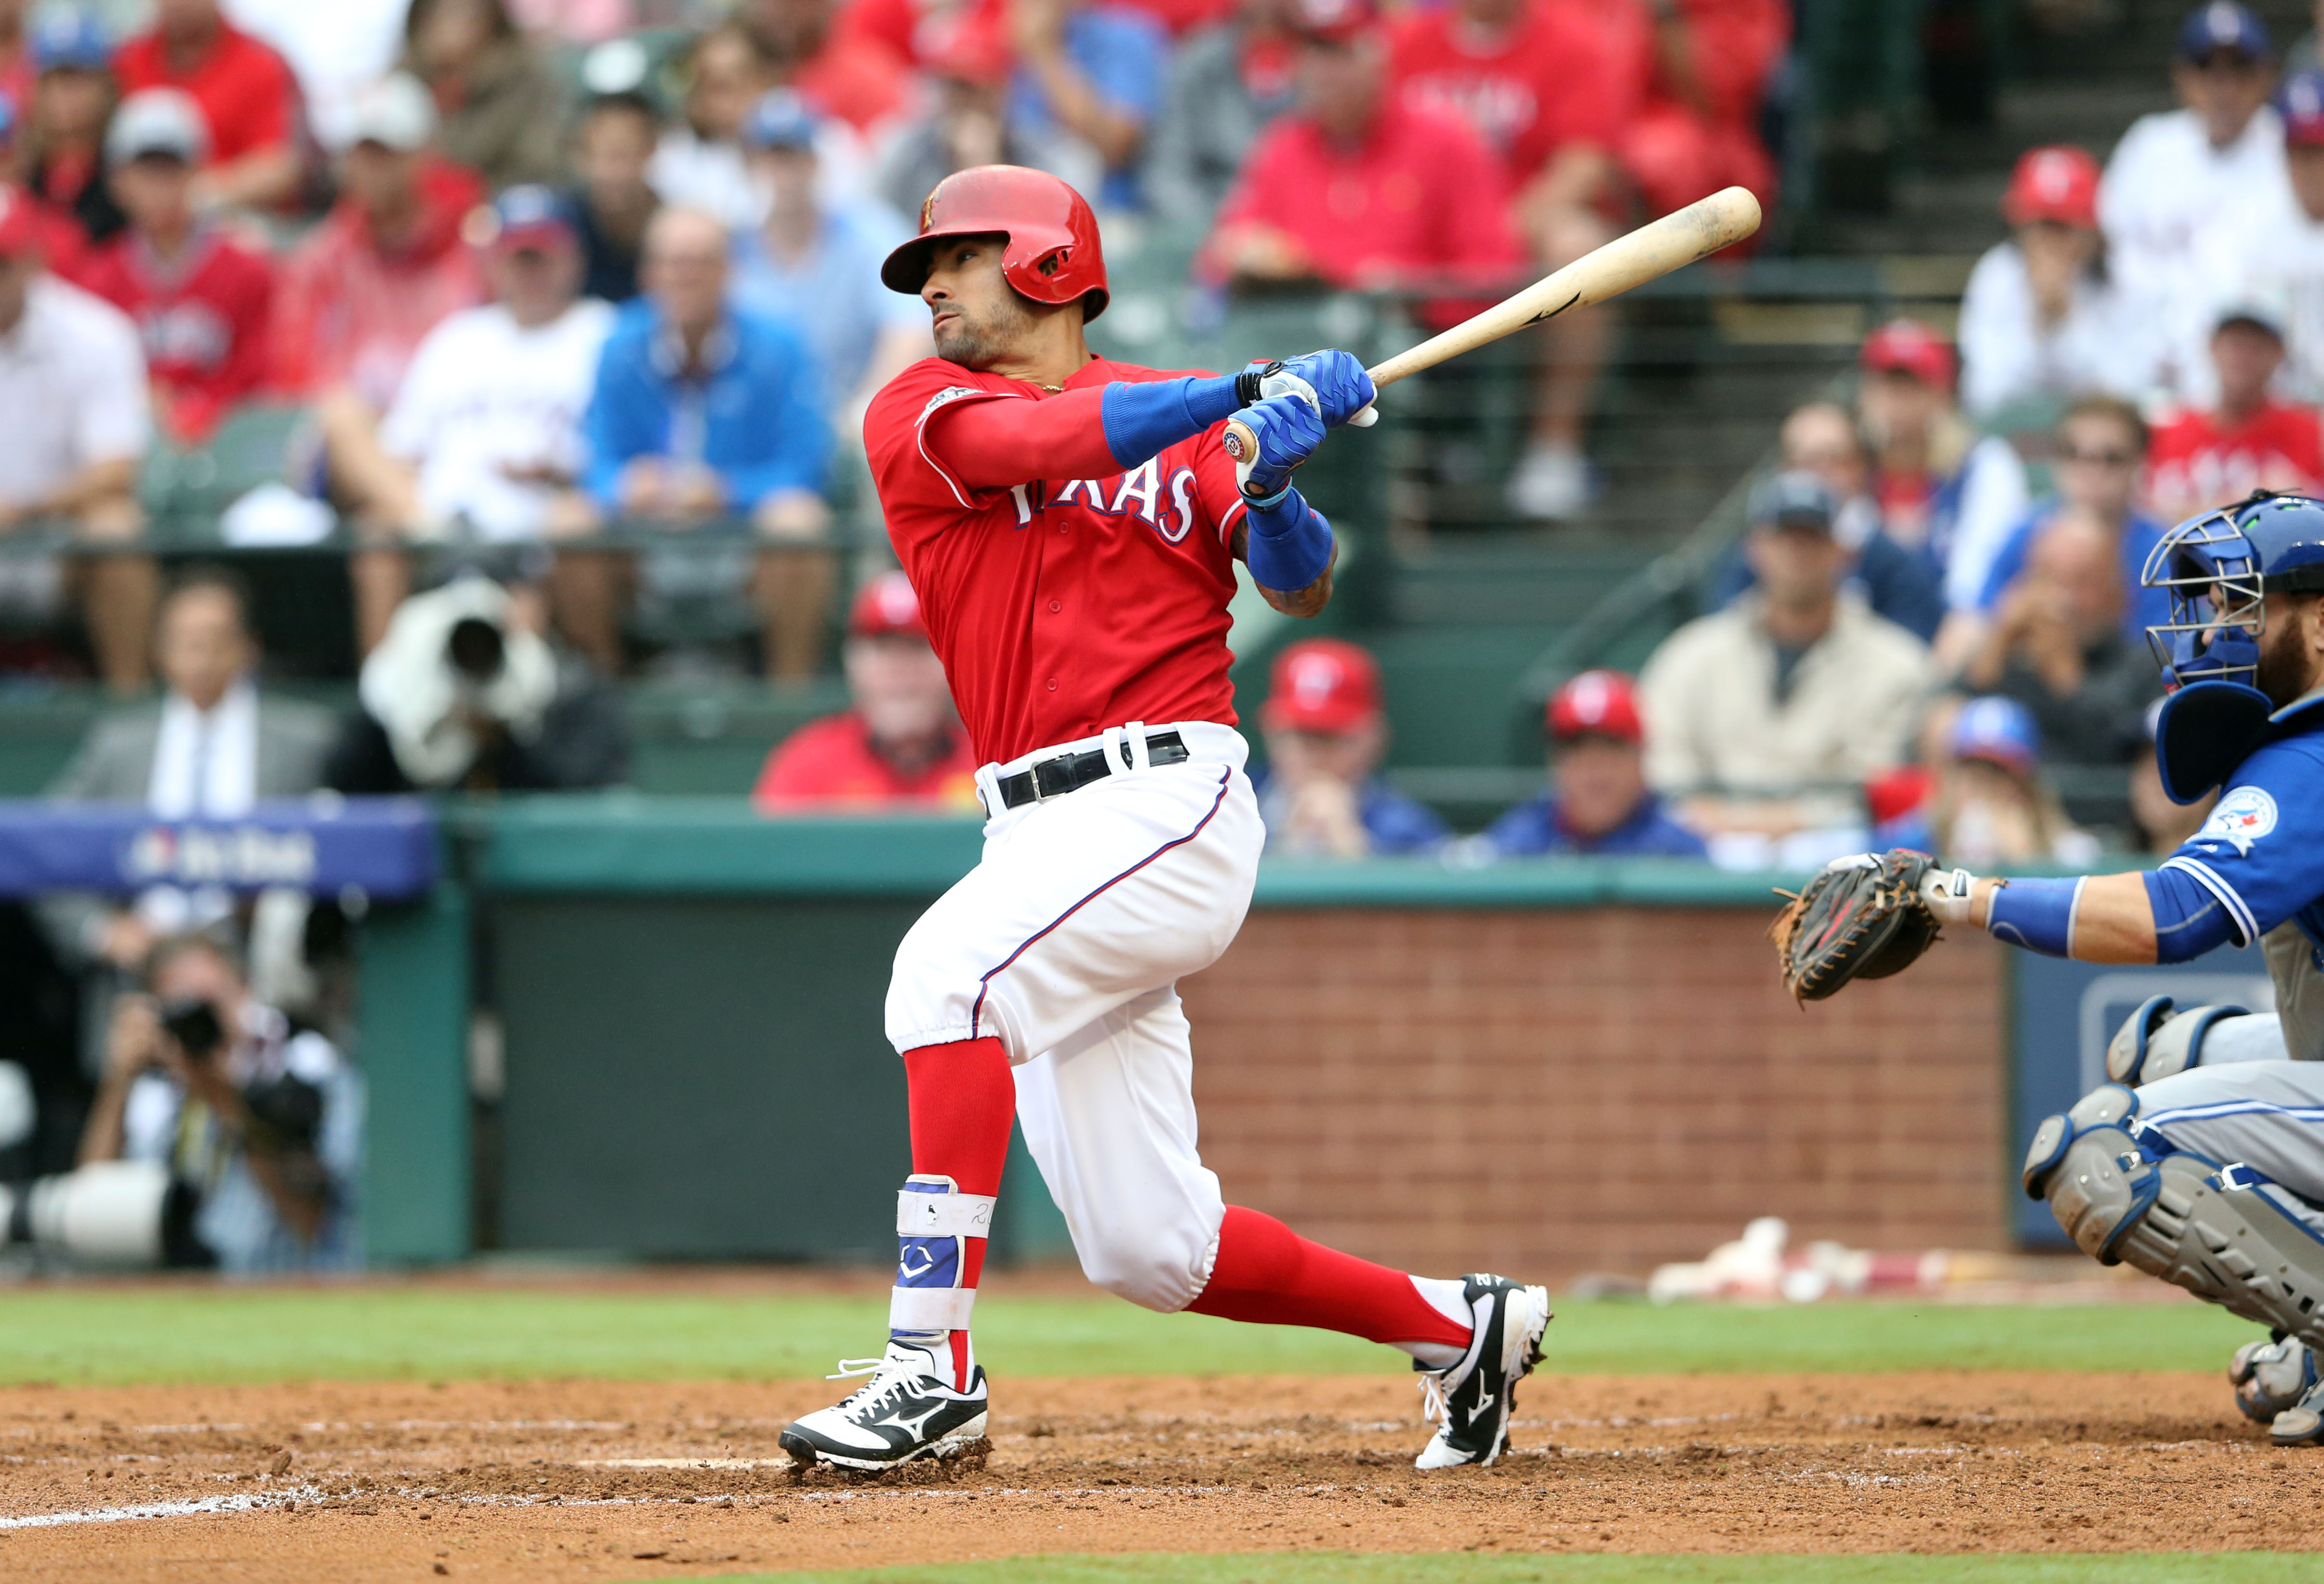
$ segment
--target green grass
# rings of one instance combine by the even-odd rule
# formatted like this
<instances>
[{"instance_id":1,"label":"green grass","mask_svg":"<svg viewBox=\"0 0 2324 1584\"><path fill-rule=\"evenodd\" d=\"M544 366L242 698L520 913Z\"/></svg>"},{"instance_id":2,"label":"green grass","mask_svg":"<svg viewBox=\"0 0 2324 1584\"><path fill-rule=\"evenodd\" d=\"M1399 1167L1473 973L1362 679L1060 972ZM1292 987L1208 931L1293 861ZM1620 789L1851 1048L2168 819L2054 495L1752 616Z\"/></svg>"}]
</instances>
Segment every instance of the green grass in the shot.
<instances>
[{"instance_id":1,"label":"green grass","mask_svg":"<svg viewBox=\"0 0 2324 1584\"><path fill-rule=\"evenodd\" d=\"M2324 1556L2238 1552L2235 1553L2029 1554L1940 1556L1762 1555L1729 1557L1587 1555L1545 1557L1482 1556L1464 1553L1194 1555L1020 1558L997 1561L845 1571L722 1576L733 1584L2298 1584L2324 1579Z\"/></svg>"},{"instance_id":2,"label":"green grass","mask_svg":"<svg viewBox=\"0 0 2324 1584\"><path fill-rule=\"evenodd\" d=\"M23 1288L0 1292L0 1383L121 1384L337 1379L799 1377L822 1376L837 1358L876 1350L886 1310L881 1297L595 1293L559 1289L369 1284L338 1288ZM1840 1303L1775 1309L1569 1301L1550 1330L1547 1368L1564 1373L1867 1372L1926 1368L2216 1369L2252 1329L2213 1307L2187 1303L2055 1308ZM979 1355L997 1375L1398 1373L1404 1361L1389 1350L1325 1332L1236 1325L1196 1315L1157 1315L1110 1298L993 1294L978 1312Z\"/></svg>"}]
</instances>

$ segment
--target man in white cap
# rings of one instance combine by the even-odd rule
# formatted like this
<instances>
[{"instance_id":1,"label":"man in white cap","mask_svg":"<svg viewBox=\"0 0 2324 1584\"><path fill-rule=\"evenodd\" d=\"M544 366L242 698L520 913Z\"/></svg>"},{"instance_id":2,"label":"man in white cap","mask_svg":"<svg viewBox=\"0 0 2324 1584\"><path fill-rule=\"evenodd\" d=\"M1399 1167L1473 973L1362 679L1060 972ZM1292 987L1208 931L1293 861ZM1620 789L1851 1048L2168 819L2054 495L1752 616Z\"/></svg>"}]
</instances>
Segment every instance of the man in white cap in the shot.
<instances>
[{"instance_id":1,"label":"man in white cap","mask_svg":"<svg viewBox=\"0 0 2324 1584\"><path fill-rule=\"evenodd\" d=\"M105 139L107 180L128 221L128 231L104 247L80 269L80 282L131 316L143 343L156 413L170 438L188 447L204 444L227 412L258 391L267 376L273 276L272 262L203 220L196 206L194 180L208 148L206 125L191 96L172 88L152 88L133 95L116 110Z\"/></svg>"},{"instance_id":2,"label":"man in white cap","mask_svg":"<svg viewBox=\"0 0 2324 1584\"><path fill-rule=\"evenodd\" d=\"M346 143L339 158L343 198L289 259L279 285L275 322L276 383L286 392L312 400L321 425L332 486L357 502L386 462L378 450L375 427L396 396L421 339L448 315L484 301L488 292L479 262L462 233L463 220L484 196L474 178L429 153L437 123L429 94L414 78L398 72L368 87L346 107ZM376 642L408 583L401 556L353 557L359 641L365 651Z\"/></svg>"}]
</instances>

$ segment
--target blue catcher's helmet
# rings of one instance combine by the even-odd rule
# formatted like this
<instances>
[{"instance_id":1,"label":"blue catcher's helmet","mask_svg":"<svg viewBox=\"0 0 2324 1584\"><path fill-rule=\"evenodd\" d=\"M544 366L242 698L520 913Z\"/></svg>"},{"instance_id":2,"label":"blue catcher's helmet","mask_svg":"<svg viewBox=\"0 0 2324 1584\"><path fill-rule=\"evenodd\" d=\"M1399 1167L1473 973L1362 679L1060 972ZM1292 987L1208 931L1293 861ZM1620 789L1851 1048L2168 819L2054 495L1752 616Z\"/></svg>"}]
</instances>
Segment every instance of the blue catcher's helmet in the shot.
<instances>
[{"instance_id":1,"label":"blue catcher's helmet","mask_svg":"<svg viewBox=\"0 0 2324 1584\"><path fill-rule=\"evenodd\" d=\"M2172 620L2147 628L2148 640L2172 688L2204 680L2255 685L2264 619L2264 594L2324 590L2324 502L2303 496L2258 492L2242 502L2190 518L2168 532L2151 554L2143 571L2142 584L2171 594Z\"/></svg>"},{"instance_id":2,"label":"blue catcher's helmet","mask_svg":"<svg viewBox=\"0 0 2324 1584\"><path fill-rule=\"evenodd\" d=\"M2267 732L2275 705L2256 686L2267 593L2324 591L2324 502L2302 496L2258 492L2242 502L2190 518L2167 533L2148 558L2141 577L2144 585L2169 591L2172 619L2146 629L2170 692L2157 718L2156 750L2164 788L2176 802L2190 805L2224 778Z\"/></svg>"}]
</instances>

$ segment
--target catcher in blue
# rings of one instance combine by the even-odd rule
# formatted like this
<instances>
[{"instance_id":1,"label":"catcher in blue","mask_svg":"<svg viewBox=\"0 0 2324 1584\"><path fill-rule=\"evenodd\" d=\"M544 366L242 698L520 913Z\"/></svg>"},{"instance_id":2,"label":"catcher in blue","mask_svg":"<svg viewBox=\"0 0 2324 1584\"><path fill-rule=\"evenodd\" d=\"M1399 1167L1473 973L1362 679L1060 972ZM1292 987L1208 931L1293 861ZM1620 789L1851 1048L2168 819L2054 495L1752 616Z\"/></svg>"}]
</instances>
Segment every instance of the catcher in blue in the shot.
<instances>
[{"instance_id":1,"label":"catcher in blue","mask_svg":"<svg viewBox=\"0 0 2324 1584\"><path fill-rule=\"evenodd\" d=\"M2126 1262L2270 1329L2236 1352L2228 1370L2239 1406L2283 1446L2324 1444L2324 1393L2316 1358L2324 1343L2324 502L2264 493L2181 523L2149 556L2143 582L2170 594L2172 619L2147 631L2172 689L2163 708L2156 751L2165 789L2182 805L2224 788L2207 823L2154 870L2073 879L1983 879L1901 851L1842 860L1812 883L1777 925L1789 983L1805 999L1904 967L1941 926L1973 926L2024 950L2100 963L2179 963L2226 944L2262 944L2273 984L2273 1009L2176 1006L2158 996L2134 1012L2108 1046L2108 1082L2039 1127L2022 1181L2083 1250L2107 1264Z\"/></svg>"}]
</instances>

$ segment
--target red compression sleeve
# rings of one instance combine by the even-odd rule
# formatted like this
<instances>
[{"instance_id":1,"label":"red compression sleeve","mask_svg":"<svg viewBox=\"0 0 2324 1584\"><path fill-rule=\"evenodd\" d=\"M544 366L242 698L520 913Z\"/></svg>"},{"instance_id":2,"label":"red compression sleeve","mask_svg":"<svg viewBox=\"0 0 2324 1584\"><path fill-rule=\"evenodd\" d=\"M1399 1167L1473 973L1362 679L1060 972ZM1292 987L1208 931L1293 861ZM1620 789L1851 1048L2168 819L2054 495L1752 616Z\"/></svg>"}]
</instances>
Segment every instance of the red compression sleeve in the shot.
<instances>
[{"instance_id":1,"label":"red compression sleeve","mask_svg":"<svg viewBox=\"0 0 2324 1584\"><path fill-rule=\"evenodd\" d=\"M998 1193L1009 1148L1015 1101L1013 1073L1000 1039L989 1037L916 1048L902 1055L907 1069L913 1172L951 1176L963 1194L990 1195ZM964 1239L963 1286L977 1286L986 1247L984 1238Z\"/></svg>"},{"instance_id":2,"label":"red compression sleeve","mask_svg":"<svg viewBox=\"0 0 2324 1584\"><path fill-rule=\"evenodd\" d=\"M929 454L946 473L973 488L1004 488L1038 479L1105 479L1123 471L1109 446L1102 417L1103 386L1071 391L1039 401L1009 399L957 402L931 415L921 433Z\"/></svg>"},{"instance_id":3,"label":"red compression sleeve","mask_svg":"<svg viewBox=\"0 0 2324 1584\"><path fill-rule=\"evenodd\" d=\"M1423 1297L1407 1275L1308 1241L1270 1216L1231 1205L1225 1211L1211 1277L1189 1310L1245 1322L1308 1326L1331 1330L1385 1343L1418 1341L1465 1347L1471 1340L1471 1329L1451 1320Z\"/></svg>"}]
</instances>

